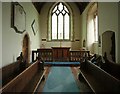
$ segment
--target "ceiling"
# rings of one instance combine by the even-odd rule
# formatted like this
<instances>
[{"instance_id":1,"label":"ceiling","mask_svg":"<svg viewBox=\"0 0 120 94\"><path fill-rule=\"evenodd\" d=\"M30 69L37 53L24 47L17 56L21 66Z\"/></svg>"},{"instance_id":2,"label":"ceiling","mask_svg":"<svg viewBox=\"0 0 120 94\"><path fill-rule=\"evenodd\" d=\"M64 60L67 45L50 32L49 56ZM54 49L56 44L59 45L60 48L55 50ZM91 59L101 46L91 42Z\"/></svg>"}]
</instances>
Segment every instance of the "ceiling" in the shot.
<instances>
[{"instance_id":1,"label":"ceiling","mask_svg":"<svg viewBox=\"0 0 120 94\"><path fill-rule=\"evenodd\" d=\"M81 15L84 10L85 9L89 2L71 2L71 3L75 3L77 7L78 7ZM48 3L48 2L32 2L38 12L40 14L42 8L46 3ZM52 4L53 2L51 2ZM49 2L50 3L50 2ZM70 2L69 3L70 3Z\"/></svg>"}]
</instances>

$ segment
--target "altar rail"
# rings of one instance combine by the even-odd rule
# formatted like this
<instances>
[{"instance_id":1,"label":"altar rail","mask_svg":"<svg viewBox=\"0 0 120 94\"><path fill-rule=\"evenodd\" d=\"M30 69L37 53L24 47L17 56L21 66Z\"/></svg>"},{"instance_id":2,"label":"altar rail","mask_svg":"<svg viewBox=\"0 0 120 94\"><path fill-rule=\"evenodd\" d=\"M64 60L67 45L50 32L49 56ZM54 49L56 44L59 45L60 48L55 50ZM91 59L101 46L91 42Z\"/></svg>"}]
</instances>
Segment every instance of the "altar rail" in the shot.
<instances>
[{"instance_id":1,"label":"altar rail","mask_svg":"<svg viewBox=\"0 0 120 94\"><path fill-rule=\"evenodd\" d=\"M78 51L70 51L70 54L69 61L76 61L74 62L78 61L82 62L84 59L85 58L87 57L88 59L90 55L89 51L82 51L76 50Z\"/></svg>"},{"instance_id":2,"label":"altar rail","mask_svg":"<svg viewBox=\"0 0 120 94\"><path fill-rule=\"evenodd\" d=\"M37 49L38 53L38 54L41 58L43 61L53 61L53 56L52 49Z\"/></svg>"},{"instance_id":3,"label":"altar rail","mask_svg":"<svg viewBox=\"0 0 120 94\"><path fill-rule=\"evenodd\" d=\"M53 50L51 49L38 49L35 51L36 50L32 51L32 62L35 62L36 61L38 57L42 57L40 58L44 61L51 62L54 60L53 54ZM67 61L76 62L82 62L85 57L89 58L90 54L90 52L88 51L84 51L76 50L74 51L69 51L69 55L67 56L69 56L69 60Z\"/></svg>"},{"instance_id":4,"label":"altar rail","mask_svg":"<svg viewBox=\"0 0 120 94\"><path fill-rule=\"evenodd\" d=\"M40 57L42 57L40 58L44 61L51 61L49 62L53 61L52 53L52 49L36 49L38 50L33 50L32 53L32 62L35 62L39 56Z\"/></svg>"}]
</instances>

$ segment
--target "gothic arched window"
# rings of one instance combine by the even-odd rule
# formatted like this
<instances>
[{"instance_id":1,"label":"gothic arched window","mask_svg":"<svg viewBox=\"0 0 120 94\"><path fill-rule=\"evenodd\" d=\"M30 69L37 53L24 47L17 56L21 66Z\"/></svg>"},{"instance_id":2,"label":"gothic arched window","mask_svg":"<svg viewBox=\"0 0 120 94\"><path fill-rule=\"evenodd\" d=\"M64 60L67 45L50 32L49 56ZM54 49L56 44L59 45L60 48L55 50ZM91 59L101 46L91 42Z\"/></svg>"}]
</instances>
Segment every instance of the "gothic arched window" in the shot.
<instances>
[{"instance_id":1,"label":"gothic arched window","mask_svg":"<svg viewBox=\"0 0 120 94\"><path fill-rule=\"evenodd\" d=\"M70 13L68 9L64 3L59 2L59 4L58 2L52 10L51 13L51 40L70 40L70 33L71 35L70 31L71 33L70 27L71 29L70 25L71 27L70 22L71 24L70 17Z\"/></svg>"}]
</instances>

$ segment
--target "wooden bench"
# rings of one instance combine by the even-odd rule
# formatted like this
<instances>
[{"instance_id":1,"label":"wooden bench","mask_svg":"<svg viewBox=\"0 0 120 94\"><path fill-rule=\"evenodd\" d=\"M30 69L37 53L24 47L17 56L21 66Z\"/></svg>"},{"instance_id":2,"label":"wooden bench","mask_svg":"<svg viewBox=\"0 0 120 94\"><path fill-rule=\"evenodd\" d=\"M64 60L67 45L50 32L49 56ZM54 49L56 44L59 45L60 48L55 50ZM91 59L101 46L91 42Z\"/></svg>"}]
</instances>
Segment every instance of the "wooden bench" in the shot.
<instances>
[{"instance_id":1,"label":"wooden bench","mask_svg":"<svg viewBox=\"0 0 120 94\"><path fill-rule=\"evenodd\" d=\"M120 80L120 64L113 62L107 59L105 59L105 63L102 63L101 61L101 68L105 71L113 76L119 80Z\"/></svg>"},{"instance_id":2,"label":"wooden bench","mask_svg":"<svg viewBox=\"0 0 120 94\"><path fill-rule=\"evenodd\" d=\"M103 57L99 55L96 54L89 60L101 68L105 71L119 80L120 80L120 64L116 63L112 61L108 60L107 55L106 55ZM103 62L103 60L104 60L104 61Z\"/></svg>"},{"instance_id":3,"label":"wooden bench","mask_svg":"<svg viewBox=\"0 0 120 94\"><path fill-rule=\"evenodd\" d=\"M27 92L34 93L36 90L39 84L44 76L44 71L45 73L43 66L43 61L42 63L39 59L39 61L36 61L36 62L32 64L21 73L7 84L2 88L2 92L4 93L11 92Z\"/></svg>"},{"instance_id":4,"label":"wooden bench","mask_svg":"<svg viewBox=\"0 0 120 94\"><path fill-rule=\"evenodd\" d=\"M96 65L91 62L87 60L85 62L81 63L80 68L80 72L90 87L93 91L93 92L97 93L104 92L102 93L107 92L120 92L120 81L103 70Z\"/></svg>"},{"instance_id":5,"label":"wooden bench","mask_svg":"<svg viewBox=\"0 0 120 94\"><path fill-rule=\"evenodd\" d=\"M6 84L14 78L21 72L20 69L20 61L17 61L13 63L3 67L4 68L0 69L2 72L2 86L6 85Z\"/></svg>"}]
</instances>

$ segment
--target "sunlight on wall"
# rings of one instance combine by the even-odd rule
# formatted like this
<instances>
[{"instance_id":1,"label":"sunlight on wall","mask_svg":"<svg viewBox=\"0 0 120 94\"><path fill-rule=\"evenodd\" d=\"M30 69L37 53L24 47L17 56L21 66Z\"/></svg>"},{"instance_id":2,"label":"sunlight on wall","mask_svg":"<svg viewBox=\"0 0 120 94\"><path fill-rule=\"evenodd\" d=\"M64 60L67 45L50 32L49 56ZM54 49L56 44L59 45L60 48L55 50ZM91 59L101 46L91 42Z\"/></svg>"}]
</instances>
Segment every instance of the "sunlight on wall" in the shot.
<instances>
[{"instance_id":1,"label":"sunlight on wall","mask_svg":"<svg viewBox=\"0 0 120 94\"><path fill-rule=\"evenodd\" d=\"M87 20L87 49L91 51L91 53L98 53L98 49L95 49L99 47L96 45L95 44L97 44L95 42L98 39L95 40L95 38L98 38L98 37L95 37L94 14L97 11L97 3L94 3L93 5L91 5L91 7L89 8L89 11L88 11L88 20ZM98 34L98 33L97 33ZM98 36L98 35L97 36ZM94 43L95 43L95 44Z\"/></svg>"},{"instance_id":2,"label":"sunlight on wall","mask_svg":"<svg viewBox=\"0 0 120 94\"><path fill-rule=\"evenodd\" d=\"M2 2L0 2L0 53L1 51L0 56L0 69L2 66Z\"/></svg>"}]
</instances>

